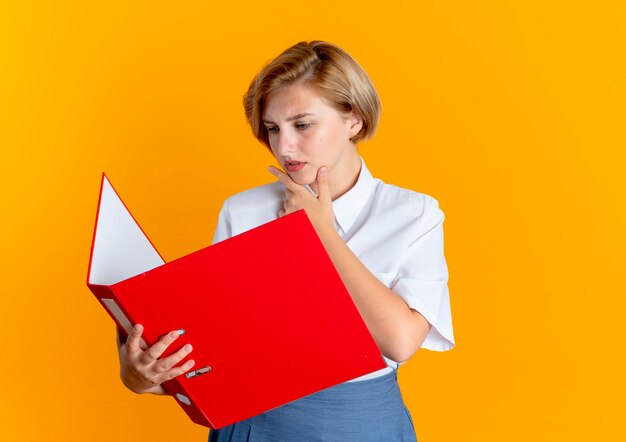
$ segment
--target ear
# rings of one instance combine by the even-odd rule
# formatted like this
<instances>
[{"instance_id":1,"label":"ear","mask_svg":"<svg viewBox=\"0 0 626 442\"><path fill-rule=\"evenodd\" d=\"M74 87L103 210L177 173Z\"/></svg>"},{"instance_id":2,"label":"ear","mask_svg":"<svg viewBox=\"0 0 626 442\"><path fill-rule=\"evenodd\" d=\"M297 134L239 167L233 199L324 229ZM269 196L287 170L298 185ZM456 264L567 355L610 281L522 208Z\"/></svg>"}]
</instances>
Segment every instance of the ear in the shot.
<instances>
[{"instance_id":1,"label":"ear","mask_svg":"<svg viewBox=\"0 0 626 442\"><path fill-rule=\"evenodd\" d=\"M363 118L359 115L353 111L348 115L347 119L349 126L349 139L351 139L358 134L361 130L363 126Z\"/></svg>"}]
</instances>

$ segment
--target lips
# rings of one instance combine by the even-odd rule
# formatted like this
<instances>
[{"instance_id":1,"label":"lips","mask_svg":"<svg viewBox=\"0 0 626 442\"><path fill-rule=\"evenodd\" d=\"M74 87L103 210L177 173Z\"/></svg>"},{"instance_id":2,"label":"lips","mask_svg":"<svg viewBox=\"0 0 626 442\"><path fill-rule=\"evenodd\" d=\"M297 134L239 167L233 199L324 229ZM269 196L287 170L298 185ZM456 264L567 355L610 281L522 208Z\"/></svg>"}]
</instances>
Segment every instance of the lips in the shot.
<instances>
[{"instance_id":1,"label":"lips","mask_svg":"<svg viewBox=\"0 0 626 442\"><path fill-rule=\"evenodd\" d=\"M306 162L296 161L291 160L289 161L285 161L284 163L285 169L289 172L297 172L301 170L307 163Z\"/></svg>"}]
</instances>

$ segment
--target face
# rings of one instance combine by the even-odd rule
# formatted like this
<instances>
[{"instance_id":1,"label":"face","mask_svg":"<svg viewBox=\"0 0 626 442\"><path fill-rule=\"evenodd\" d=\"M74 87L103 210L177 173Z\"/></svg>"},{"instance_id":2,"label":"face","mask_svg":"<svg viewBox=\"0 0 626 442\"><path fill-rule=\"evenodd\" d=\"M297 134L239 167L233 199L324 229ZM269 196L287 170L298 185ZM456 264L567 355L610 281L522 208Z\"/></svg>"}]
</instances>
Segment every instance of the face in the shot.
<instances>
[{"instance_id":1,"label":"face","mask_svg":"<svg viewBox=\"0 0 626 442\"><path fill-rule=\"evenodd\" d=\"M327 169L329 186L340 187L357 176L360 169L360 161L355 145L349 139L358 133L362 126L362 120L353 114L342 115L322 98L313 87L301 84L294 84L282 88L268 97L263 116L263 123L266 128L272 152L280 164L297 184L311 184L315 182L318 169L324 165Z\"/></svg>"}]
</instances>

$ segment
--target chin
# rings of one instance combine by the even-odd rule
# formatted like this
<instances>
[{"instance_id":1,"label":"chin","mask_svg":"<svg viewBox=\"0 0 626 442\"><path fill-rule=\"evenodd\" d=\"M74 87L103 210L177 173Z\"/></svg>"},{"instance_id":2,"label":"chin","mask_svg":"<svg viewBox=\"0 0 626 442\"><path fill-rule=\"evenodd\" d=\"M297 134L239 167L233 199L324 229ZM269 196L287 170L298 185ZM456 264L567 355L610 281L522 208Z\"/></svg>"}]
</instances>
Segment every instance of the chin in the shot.
<instances>
[{"instance_id":1,"label":"chin","mask_svg":"<svg viewBox=\"0 0 626 442\"><path fill-rule=\"evenodd\" d=\"M313 184L316 180L316 176L312 176L312 177L307 174L294 173L293 175L290 174L291 179L295 182L300 185L309 185Z\"/></svg>"}]
</instances>

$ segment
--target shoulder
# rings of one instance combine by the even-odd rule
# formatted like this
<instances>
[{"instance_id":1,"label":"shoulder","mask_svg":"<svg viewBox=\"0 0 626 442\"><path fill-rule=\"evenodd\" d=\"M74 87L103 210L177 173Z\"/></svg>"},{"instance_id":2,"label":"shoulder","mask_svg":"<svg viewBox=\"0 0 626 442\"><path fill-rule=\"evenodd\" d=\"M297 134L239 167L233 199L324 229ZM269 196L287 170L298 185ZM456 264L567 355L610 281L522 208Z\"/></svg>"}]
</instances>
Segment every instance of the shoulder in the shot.
<instances>
[{"instance_id":1,"label":"shoulder","mask_svg":"<svg viewBox=\"0 0 626 442\"><path fill-rule=\"evenodd\" d=\"M284 185L278 181L276 182L264 185L240 192L231 196L224 201L220 216L223 223L229 226L229 237L239 234L270 221L276 219L278 212L283 204L285 190Z\"/></svg>"},{"instance_id":2,"label":"shoulder","mask_svg":"<svg viewBox=\"0 0 626 442\"><path fill-rule=\"evenodd\" d=\"M229 197L224 202L224 208L233 213L240 213L243 211L249 211L253 212L269 208L275 206L277 201L279 202L283 200L285 190L284 185L279 181L263 185L240 192Z\"/></svg>"},{"instance_id":3,"label":"shoulder","mask_svg":"<svg viewBox=\"0 0 626 442\"><path fill-rule=\"evenodd\" d=\"M386 183L379 179L375 179L377 185L375 193L375 203L380 209L394 214L398 216L407 217L417 221L427 218L438 218L440 222L444 216L443 212L439 206L439 202L433 196L423 193Z\"/></svg>"}]
</instances>

